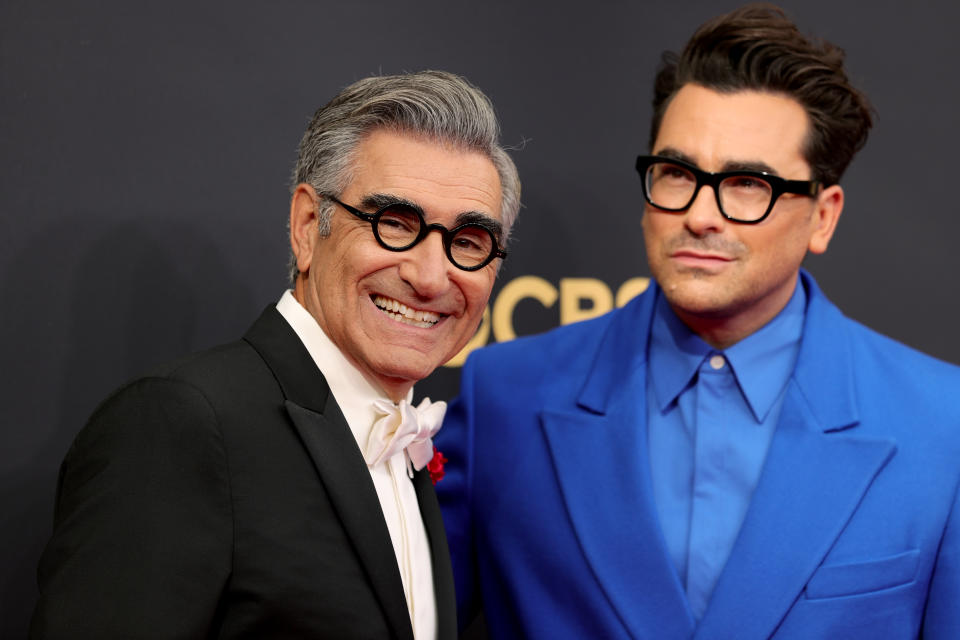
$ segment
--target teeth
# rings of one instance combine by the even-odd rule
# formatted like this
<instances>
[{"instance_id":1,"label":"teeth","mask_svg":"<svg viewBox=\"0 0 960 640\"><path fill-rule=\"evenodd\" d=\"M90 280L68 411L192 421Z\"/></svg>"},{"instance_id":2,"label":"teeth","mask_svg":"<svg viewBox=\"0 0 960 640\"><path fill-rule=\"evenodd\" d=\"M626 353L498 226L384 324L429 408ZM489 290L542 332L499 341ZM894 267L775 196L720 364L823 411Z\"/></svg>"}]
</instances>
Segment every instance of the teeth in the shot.
<instances>
[{"instance_id":1,"label":"teeth","mask_svg":"<svg viewBox=\"0 0 960 640\"><path fill-rule=\"evenodd\" d=\"M429 328L438 322L441 317L439 314L429 311L413 309L395 300L378 295L373 298L375 305L386 313L393 319L406 324L423 328Z\"/></svg>"}]
</instances>

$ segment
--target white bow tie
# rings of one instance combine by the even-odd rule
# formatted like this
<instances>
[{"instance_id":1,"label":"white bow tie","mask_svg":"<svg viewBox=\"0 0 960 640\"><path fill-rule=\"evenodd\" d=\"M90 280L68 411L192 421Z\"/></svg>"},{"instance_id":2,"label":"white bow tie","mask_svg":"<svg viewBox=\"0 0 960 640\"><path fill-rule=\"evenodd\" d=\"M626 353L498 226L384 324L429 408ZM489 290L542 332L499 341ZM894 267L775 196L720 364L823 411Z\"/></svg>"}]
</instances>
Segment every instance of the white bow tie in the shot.
<instances>
[{"instance_id":1,"label":"white bow tie","mask_svg":"<svg viewBox=\"0 0 960 640\"><path fill-rule=\"evenodd\" d=\"M364 453L365 462L372 467L390 458L401 451L406 451L408 470L411 476L410 463L416 471L422 468L434 457L432 437L440 428L446 409L446 403L442 401L432 403L427 397L416 408L405 399L396 404L384 399L375 401L373 406L377 416L370 434Z\"/></svg>"}]
</instances>

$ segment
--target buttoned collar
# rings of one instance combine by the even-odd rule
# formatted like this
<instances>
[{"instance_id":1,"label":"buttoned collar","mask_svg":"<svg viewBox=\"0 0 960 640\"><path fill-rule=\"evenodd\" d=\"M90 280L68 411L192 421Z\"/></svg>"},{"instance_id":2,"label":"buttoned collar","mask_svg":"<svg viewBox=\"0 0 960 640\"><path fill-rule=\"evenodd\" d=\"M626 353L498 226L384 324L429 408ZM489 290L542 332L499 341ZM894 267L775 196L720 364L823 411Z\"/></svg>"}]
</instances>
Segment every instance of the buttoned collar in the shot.
<instances>
[{"instance_id":1,"label":"buttoned collar","mask_svg":"<svg viewBox=\"0 0 960 640\"><path fill-rule=\"evenodd\" d=\"M726 358L757 423L763 420L786 385L794 369L803 331L806 301L806 294L802 282L799 278L794 292L784 309L759 330L723 351L717 351L689 329L672 310L661 291L655 304L649 347L648 371L660 411L664 411L685 390L695 384L697 372L706 358L718 353Z\"/></svg>"}]
</instances>

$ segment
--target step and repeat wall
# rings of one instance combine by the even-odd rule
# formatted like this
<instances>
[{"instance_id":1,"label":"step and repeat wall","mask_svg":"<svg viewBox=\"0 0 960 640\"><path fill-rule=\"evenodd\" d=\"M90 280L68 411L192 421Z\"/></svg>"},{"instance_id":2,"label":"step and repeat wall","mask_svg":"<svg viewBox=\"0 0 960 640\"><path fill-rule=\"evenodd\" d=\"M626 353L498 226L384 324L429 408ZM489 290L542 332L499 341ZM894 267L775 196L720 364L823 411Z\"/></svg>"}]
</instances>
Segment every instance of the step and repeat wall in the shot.
<instances>
[{"instance_id":1,"label":"step and repeat wall","mask_svg":"<svg viewBox=\"0 0 960 640\"><path fill-rule=\"evenodd\" d=\"M345 85L368 75L436 68L462 73L492 97L523 180L523 208L482 325L467 350L586 318L621 305L649 285L640 227L643 200L633 159L647 147L652 78L662 50L680 48L697 25L737 3L712 1L587 3L570 0L483 3L283 0L279 2L145 3L8 0L0 5L0 358L3 367L0 485L4 526L0 527L0 638L23 637L36 596L35 566L50 532L57 468L74 436L97 403L124 380L183 353L234 339L286 288L288 185L300 135L313 111ZM803 30L836 42L847 50L850 76L870 96L878 114L872 137L844 178L847 205L828 254L807 261L824 290L849 316L942 359L960 363L958 276L960 272L960 213L956 200L960 76L951 71L960 54L954 30L960 8L951 2L838 3L832 0L789 0L782 4ZM417 387L417 395L446 400L455 395L463 354Z\"/></svg>"}]
</instances>

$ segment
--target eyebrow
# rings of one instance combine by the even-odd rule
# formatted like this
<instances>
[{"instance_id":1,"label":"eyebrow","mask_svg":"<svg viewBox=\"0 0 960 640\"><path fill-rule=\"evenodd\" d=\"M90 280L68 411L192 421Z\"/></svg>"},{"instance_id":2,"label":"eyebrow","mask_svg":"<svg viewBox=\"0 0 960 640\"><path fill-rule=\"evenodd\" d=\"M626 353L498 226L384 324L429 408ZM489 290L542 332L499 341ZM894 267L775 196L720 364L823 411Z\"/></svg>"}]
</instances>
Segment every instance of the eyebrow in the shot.
<instances>
[{"instance_id":1,"label":"eyebrow","mask_svg":"<svg viewBox=\"0 0 960 640\"><path fill-rule=\"evenodd\" d=\"M752 171L765 173L776 176L780 175L775 169L765 162L757 160L726 160L718 172L743 171ZM697 167L700 168L696 161L690 156L672 147L665 147L657 152L656 155L680 160Z\"/></svg>"},{"instance_id":2,"label":"eyebrow","mask_svg":"<svg viewBox=\"0 0 960 640\"><path fill-rule=\"evenodd\" d=\"M370 210L378 210L393 205L401 205L409 207L417 211L426 218L423 208L415 202L398 196L381 193L374 193L363 197L360 202L360 208ZM478 211L465 211L456 215L454 227L470 224L479 225L491 231L498 240L502 240L503 227L501 222L488 214Z\"/></svg>"},{"instance_id":3,"label":"eyebrow","mask_svg":"<svg viewBox=\"0 0 960 640\"><path fill-rule=\"evenodd\" d=\"M410 207L418 211L422 214L423 212L421 207L415 203L407 199L392 195L379 193L375 193L364 196L361 200L359 206L360 208L378 210L389 206L398 204Z\"/></svg>"},{"instance_id":4,"label":"eyebrow","mask_svg":"<svg viewBox=\"0 0 960 640\"><path fill-rule=\"evenodd\" d=\"M475 211L470 211L458 214L456 220L456 225L474 224L486 228L492 233L497 240L502 242L502 234L503 228L501 222L487 214Z\"/></svg>"}]
</instances>

